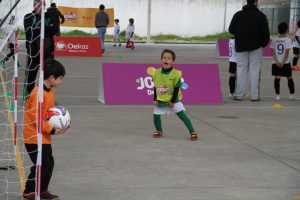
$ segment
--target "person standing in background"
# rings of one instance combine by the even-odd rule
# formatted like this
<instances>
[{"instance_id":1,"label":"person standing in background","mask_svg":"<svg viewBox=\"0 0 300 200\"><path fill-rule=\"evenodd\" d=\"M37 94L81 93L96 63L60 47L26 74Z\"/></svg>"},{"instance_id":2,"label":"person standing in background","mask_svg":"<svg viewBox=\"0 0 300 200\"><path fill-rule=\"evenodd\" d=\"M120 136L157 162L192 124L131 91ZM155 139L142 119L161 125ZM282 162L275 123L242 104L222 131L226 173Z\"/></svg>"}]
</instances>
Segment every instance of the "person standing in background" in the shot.
<instances>
[{"instance_id":1,"label":"person standing in background","mask_svg":"<svg viewBox=\"0 0 300 200\"><path fill-rule=\"evenodd\" d=\"M129 23L127 27L126 33L127 41L126 48L129 48L134 49L134 35L135 29L134 20L135 19L131 18L129 19Z\"/></svg>"},{"instance_id":2,"label":"person standing in background","mask_svg":"<svg viewBox=\"0 0 300 200\"><path fill-rule=\"evenodd\" d=\"M268 25L268 21L265 15L257 9L258 0L247 0L247 5L244 6L242 10L236 13L233 17L229 27L229 32L235 36L235 42L237 54L237 82L236 89L233 96L233 100L243 100L246 94L246 88L248 76L249 71L250 88L251 92L251 101L260 101L260 80L262 59L263 51L263 47L266 47L268 45L270 38L270 34Z\"/></svg>"},{"instance_id":3,"label":"person standing in background","mask_svg":"<svg viewBox=\"0 0 300 200\"><path fill-rule=\"evenodd\" d=\"M114 39L113 37L114 41L114 45L112 46L116 47L117 46L116 43L118 42L119 47L121 47L120 34L120 30L119 19L115 19L114 22L115 20L114 31L114 37L113 35Z\"/></svg>"},{"instance_id":4,"label":"person standing in background","mask_svg":"<svg viewBox=\"0 0 300 200\"><path fill-rule=\"evenodd\" d=\"M300 21L298 21L297 24L297 30L295 34L295 37L293 41L293 54L294 54L292 66L292 70L300 70L300 67L298 65L299 56L300 52Z\"/></svg>"},{"instance_id":5,"label":"person standing in background","mask_svg":"<svg viewBox=\"0 0 300 200\"><path fill-rule=\"evenodd\" d=\"M41 5L42 5L40 0L34 0L34 7L32 12L25 15L24 18L24 27L26 38L27 60L25 74L25 82L23 98L26 100L28 96L34 88L36 80L37 73L39 69L40 63L40 45L41 23L41 11L42 13ZM48 58L54 58L53 51L54 48L53 37L55 34L54 27L50 17L45 12L45 23L44 54L44 61Z\"/></svg>"},{"instance_id":6,"label":"person standing in background","mask_svg":"<svg viewBox=\"0 0 300 200\"><path fill-rule=\"evenodd\" d=\"M55 34L56 36L60 36L61 35L60 28L60 24L63 24L65 21L64 15L58 10L56 5L55 3L51 3L51 5L47 10L47 12L53 22L55 31L56 32Z\"/></svg>"},{"instance_id":7,"label":"person standing in background","mask_svg":"<svg viewBox=\"0 0 300 200\"><path fill-rule=\"evenodd\" d=\"M99 12L96 13L95 20L95 27L97 28L98 34L100 38L101 42L102 53L106 52L105 51L105 47L104 44L105 36L108 24L109 24L109 18L108 14L104 11L105 7L102 3L99 7Z\"/></svg>"}]
</instances>

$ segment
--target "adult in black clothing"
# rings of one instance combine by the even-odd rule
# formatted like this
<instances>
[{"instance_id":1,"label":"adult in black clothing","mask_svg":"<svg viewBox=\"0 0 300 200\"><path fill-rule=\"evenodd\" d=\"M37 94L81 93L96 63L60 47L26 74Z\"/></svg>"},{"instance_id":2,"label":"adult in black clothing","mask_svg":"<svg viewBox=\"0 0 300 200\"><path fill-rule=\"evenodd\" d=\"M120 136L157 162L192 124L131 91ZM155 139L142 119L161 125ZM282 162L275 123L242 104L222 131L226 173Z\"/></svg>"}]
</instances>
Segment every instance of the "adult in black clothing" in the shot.
<instances>
[{"instance_id":1,"label":"adult in black clothing","mask_svg":"<svg viewBox=\"0 0 300 200\"><path fill-rule=\"evenodd\" d=\"M251 101L260 101L260 84L261 64L262 60L263 48L267 46L269 42L270 36L267 18L263 13L259 11L257 7L258 3L258 0L247 0L247 5L244 6L242 10L236 13L233 17L229 27L229 32L235 36L235 43L237 55L237 81L236 90L233 96L235 100L241 100L245 97L248 75L249 71L250 88L251 92Z\"/></svg>"},{"instance_id":2,"label":"adult in black clothing","mask_svg":"<svg viewBox=\"0 0 300 200\"><path fill-rule=\"evenodd\" d=\"M51 3L51 6L47 9L47 13L50 17L53 22L54 27L55 31L55 35L58 36L60 36L60 24L63 24L65 21L64 15L58 10L56 5L55 3Z\"/></svg>"},{"instance_id":3,"label":"adult in black clothing","mask_svg":"<svg viewBox=\"0 0 300 200\"><path fill-rule=\"evenodd\" d=\"M25 86L24 91L23 98L25 98L30 94L33 89L35 85L36 78L40 63L40 43L41 21L41 0L34 0L34 10L30 13L26 14L24 17L24 26L26 37L27 61L26 65L25 78ZM53 24L49 16L45 13L45 26L44 49L44 61L48 58L53 58L54 44L53 37L55 33Z\"/></svg>"}]
</instances>

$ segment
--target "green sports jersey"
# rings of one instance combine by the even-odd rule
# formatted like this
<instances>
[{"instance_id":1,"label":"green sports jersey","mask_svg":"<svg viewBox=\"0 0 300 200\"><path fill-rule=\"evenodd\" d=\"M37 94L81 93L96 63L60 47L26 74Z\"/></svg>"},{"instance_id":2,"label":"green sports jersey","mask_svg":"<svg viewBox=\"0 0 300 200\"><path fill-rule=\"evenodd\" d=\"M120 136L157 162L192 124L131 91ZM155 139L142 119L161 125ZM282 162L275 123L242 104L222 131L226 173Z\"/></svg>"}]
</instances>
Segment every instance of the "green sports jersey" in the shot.
<instances>
[{"instance_id":1,"label":"green sports jersey","mask_svg":"<svg viewBox=\"0 0 300 200\"><path fill-rule=\"evenodd\" d=\"M162 69L163 68L158 68L160 69L155 70L153 78L154 85L156 89L157 99L158 102L169 102L173 96L174 88L179 87L180 87L181 83L181 79L182 73L180 70L172 69L169 73L165 73ZM180 90L179 90L177 102L181 100L182 98L182 94Z\"/></svg>"}]
</instances>

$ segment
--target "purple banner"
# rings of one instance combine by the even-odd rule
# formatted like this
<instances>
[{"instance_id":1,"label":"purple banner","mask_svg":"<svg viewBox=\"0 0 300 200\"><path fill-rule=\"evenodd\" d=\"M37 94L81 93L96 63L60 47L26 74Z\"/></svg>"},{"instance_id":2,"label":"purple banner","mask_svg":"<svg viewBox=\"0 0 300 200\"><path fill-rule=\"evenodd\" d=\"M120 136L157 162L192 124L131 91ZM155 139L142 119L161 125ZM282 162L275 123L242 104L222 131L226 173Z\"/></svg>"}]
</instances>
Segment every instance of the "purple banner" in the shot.
<instances>
[{"instance_id":1,"label":"purple banner","mask_svg":"<svg viewBox=\"0 0 300 200\"><path fill-rule=\"evenodd\" d=\"M219 39L217 42L218 52L220 57L229 57L229 39ZM272 41L271 39L269 43L263 50L263 57L272 57L272 51L270 47Z\"/></svg>"},{"instance_id":2,"label":"purple banner","mask_svg":"<svg viewBox=\"0 0 300 200\"><path fill-rule=\"evenodd\" d=\"M103 63L102 67L103 87L103 95L105 104L151 104L153 101L153 88L152 75L155 69L160 67L160 64L145 64L113 63ZM218 64L175 64L174 67L182 71L183 76L181 90L183 94L183 102L187 104L222 104L223 102Z\"/></svg>"}]
</instances>

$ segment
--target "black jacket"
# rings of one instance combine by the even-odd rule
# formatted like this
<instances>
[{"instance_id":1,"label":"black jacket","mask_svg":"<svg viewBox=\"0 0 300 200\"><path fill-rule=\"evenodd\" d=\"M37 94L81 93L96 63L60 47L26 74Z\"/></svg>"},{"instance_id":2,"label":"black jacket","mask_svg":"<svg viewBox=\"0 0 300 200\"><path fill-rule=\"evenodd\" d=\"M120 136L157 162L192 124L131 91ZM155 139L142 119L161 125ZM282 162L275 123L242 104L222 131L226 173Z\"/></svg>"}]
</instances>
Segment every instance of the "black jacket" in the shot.
<instances>
[{"instance_id":1,"label":"black jacket","mask_svg":"<svg viewBox=\"0 0 300 200\"><path fill-rule=\"evenodd\" d=\"M257 6L253 5L245 5L242 10L238 12L234 15L229 27L229 32L235 36L235 43L237 52L242 52L255 50L261 47L264 47L268 45L270 38L270 34L268 25L268 21L266 17L263 13L258 10Z\"/></svg>"},{"instance_id":2,"label":"black jacket","mask_svg":"<svg viewBox=\"0 0 300 200\"><path fill-rule=\"evenodd\" d=\"M55 7L51 7L47 9L47 13L51 19L54 25L55 31L58 32L60 24L61 23L62 25L65 21L64 15Z\"/></svg>"},{"instance_id":3,"label":"black jacket","mask_svg":"<svg viewBox=\"0 0 300 200\"><path fill-rule=\"evenodd\" d=\"M29 13L24 16L24 26L26 38L26 44L27 54L30 56L35 56L39 54L40 50L40 43L41 21L41 16L34 11L31 13ZM44 36L45 41L44 52L45 58L50 57L54 50L54 44L53 37L55 33L54 27L52 22L50 18L46 13L45 16L45 38Z\"/></svg>"}]
</instances>

